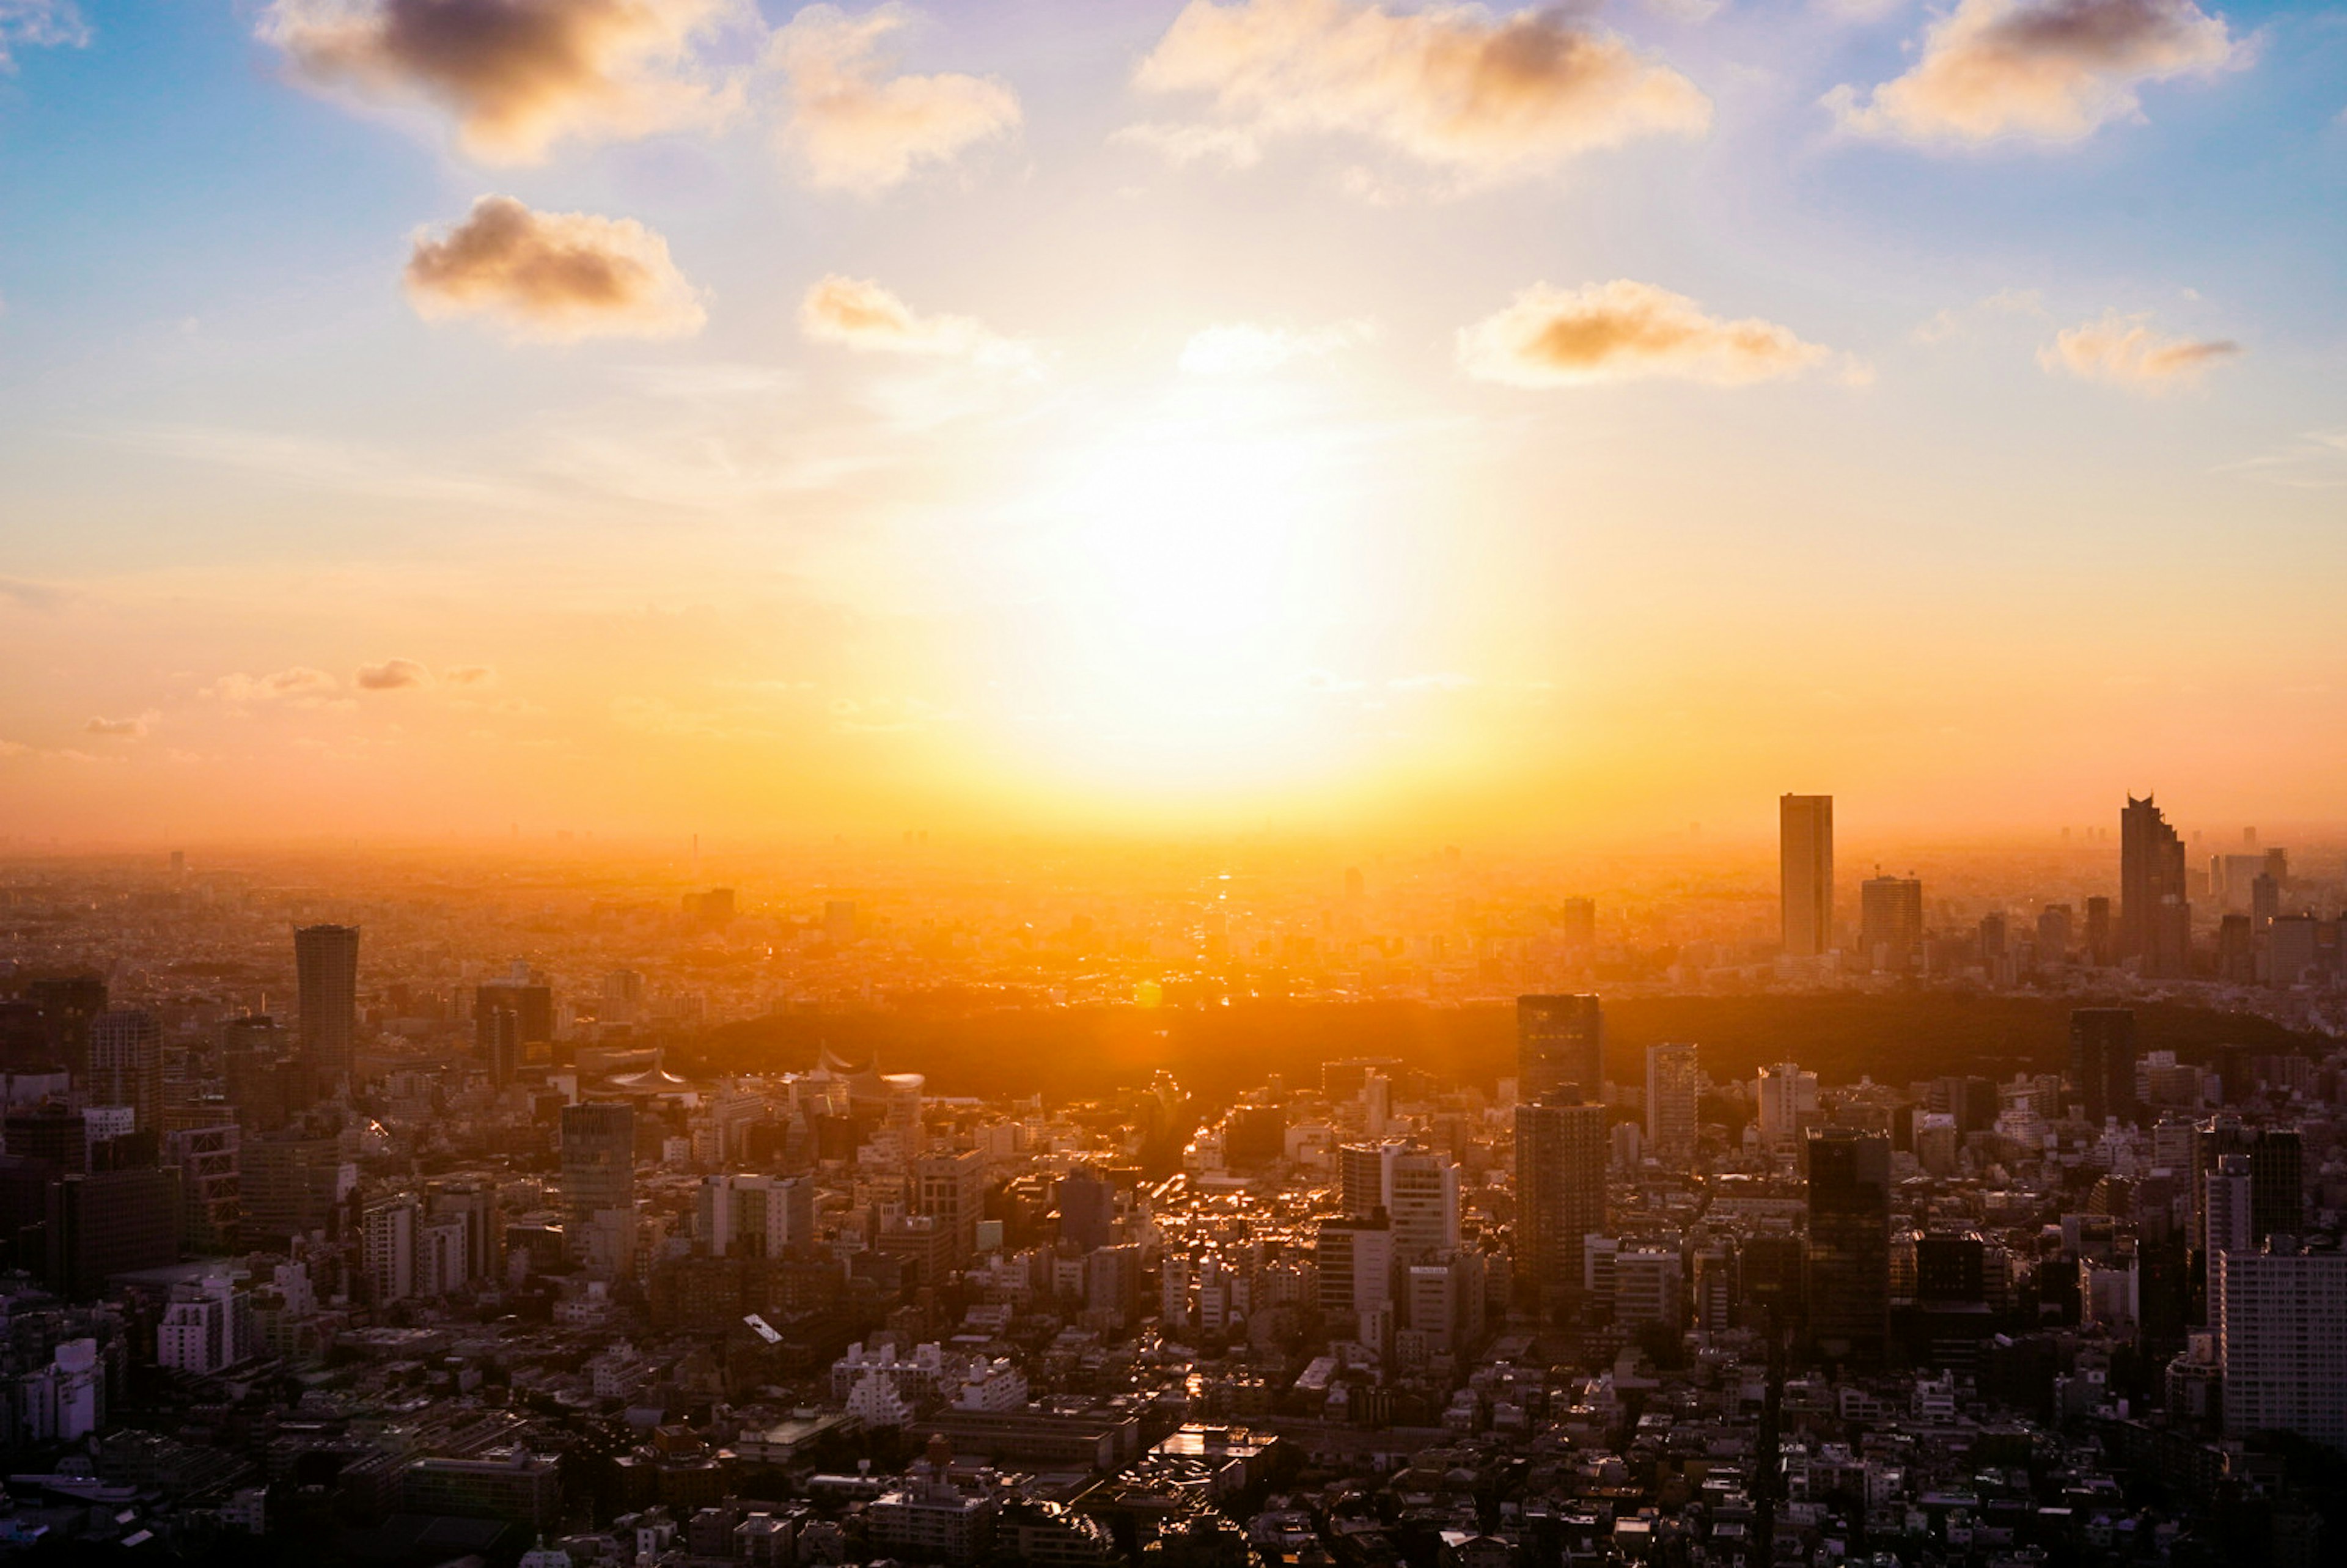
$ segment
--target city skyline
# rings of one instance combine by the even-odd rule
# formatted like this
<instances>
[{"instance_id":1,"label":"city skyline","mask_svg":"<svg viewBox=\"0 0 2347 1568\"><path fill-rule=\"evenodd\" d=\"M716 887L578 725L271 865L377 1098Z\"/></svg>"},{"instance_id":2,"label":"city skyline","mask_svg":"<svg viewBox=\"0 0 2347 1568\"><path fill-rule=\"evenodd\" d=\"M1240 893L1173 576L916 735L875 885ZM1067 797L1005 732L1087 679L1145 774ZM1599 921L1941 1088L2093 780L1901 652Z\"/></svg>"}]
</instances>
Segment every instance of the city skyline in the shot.
<instances>
[{"instance_id":1,"label":"city skyline","mask_svg":"<svg viewBox=\"0 0 2347 1568\"><path fill-rule=\"evenodd\" d=\"M29 218L0 241L1 663L38 676L0 688L0 797L15 832L116 842L149 823L180 842L569 828L611 836L775 831L1312 830L1623 835L1751 823L1751 803L1799 778L1899 831L1997 832L2100 818L2106 795L2149 787L2193 815L2334 830L2347 691L2333 683L2340 466L2344 36L2321 8L2098 0L2102 43L2071 53L2045 0L1868 6L1617 5L1584 15L1298 0L870 10L646 0L604 34L547 5L504 60L459 26L428 48L401 31L415 0L123 8L29 0L0 18L0 197Z\"/></svg>"}]
</instances>

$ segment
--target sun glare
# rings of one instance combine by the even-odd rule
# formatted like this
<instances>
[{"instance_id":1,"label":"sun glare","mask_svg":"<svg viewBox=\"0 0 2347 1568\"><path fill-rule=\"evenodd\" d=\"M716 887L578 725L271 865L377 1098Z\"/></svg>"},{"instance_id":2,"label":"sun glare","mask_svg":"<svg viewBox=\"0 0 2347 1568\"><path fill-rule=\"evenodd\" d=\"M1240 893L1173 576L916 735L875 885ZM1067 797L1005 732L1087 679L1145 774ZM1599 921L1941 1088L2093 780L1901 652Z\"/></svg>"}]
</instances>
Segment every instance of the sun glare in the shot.
<instances>
[{"instance_id":1,"label":"sun glare","mask_svg":"<svg viewBox=\"0 0 2347 1568\"><path fill-rule=\"evenodd\" d=\"M1062 759L1089 773L1146 776L1177 790L1264 782L1310 763L1317 748L1309 715L1299 710L1345 615L1342 549L1348 518L1347 488L1329 445L1259 397L1221 392L1176 395L1074 446L1048 487L1032 583L1051 654L1040 676L1065 733Z\"/></svg>"}]
</instances>

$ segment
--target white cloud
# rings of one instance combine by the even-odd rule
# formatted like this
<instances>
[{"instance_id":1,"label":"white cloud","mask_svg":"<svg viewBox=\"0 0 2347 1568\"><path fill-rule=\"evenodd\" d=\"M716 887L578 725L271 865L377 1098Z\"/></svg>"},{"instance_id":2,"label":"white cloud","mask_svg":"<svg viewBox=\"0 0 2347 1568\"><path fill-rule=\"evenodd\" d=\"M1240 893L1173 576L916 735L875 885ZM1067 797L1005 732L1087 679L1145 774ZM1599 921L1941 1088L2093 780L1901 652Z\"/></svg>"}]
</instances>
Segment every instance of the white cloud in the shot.
<instances>
[{"instance_id":1,"label":"white cloud","mask_svg":"<svg viewBox=\"0 0 2347 1568\"><path fill-rule=\"evenodd\" d=\"M1757 319L1724 320L1707 315L1694 300L1629 279L1566 291L1541 282L1521 292L1507 308L1460 333L1458 355L1462 368L1476 379L1524 387L1550 387L1664 376L1731 386L1791 375L1832 357L1829 350L1805 342L1785 326Z\"/></svg>"},{"instance_id":2,"label":"white cloud","mask_svg":"<svg viewBox=\"0 0 2347 1568\"><path fill-rule=\"evenodd\" d=\"M1864 95L1845 84L1823 99L1842 129L1854 134L1924 144L1975 145L2008 138L2058 143L2075 142L2115 121L2139 115L2138 87L2188 76L2205 76L2249 63L2250 47L2231 36L2223 19L2202 12L2191 0L1964 0L1928 29L1920 58L1910 71Z\"/></svg>"},{"instance_id":3,"label":"white cloud","mask_svg":"<svg viewBox=\"0 0 2347 1568\"><path fill-rule=\"evenodd\" d=\"M738 0L273 0L259 15L258 36L284 53L297 79L314 88L374 102L423 101L449 114L465 151L487 163L535 163L558 142L624 139L671 129L720 124L740 108L741 88L702 62L703 46L719 32L761 27L753 6Z\"/></svg>"},{"instance_id":4,"label":"white cloud","mask_svg":"<svg viewBox=\"0 0 2347 1568\"><path fill-rule=\"evenodd\" d=\"M1578 154L1653 134L1700 135L1709 127L1710 102L1687 78L1563 8L1495 15L1479 6L1440 5L1415 11L1393 11L1363 0L1191 0L1138 69L1135 83L1147 93L1210 97L1214 118L1196 128L1150 124L1122 133L1182 160L1211 156L1244 165L1261 143L1286 135L1341 134L1364 138L1472 183L1541 173Z\"/></svg>"},{"instance_id":5,"label":"white cloud","mask_svg":"<svg viewBox=\"0 0 2347 1568\"><path fill-rule=\"evenodd\" d=\"M0 0L0 70L14 69L14 49L23 46L85 46L90 39L89 28L73 0Z\"/></svg>"},{"instance_id":6,"label":"white cloud","mask_svg":"<svg viewBox=\"0 0 2347 1568\"><path fill-rule=\"evenodd\" d=\"M2142 394L2158 395L2195 384L2208 370L2243 353L2239 344L2229 340L2195 339L2163 334L2150 328L2147 314L2123 315L2114 310L2097 321L2064 330L2037 356L2042 368Z\"/></svg>"},{"instance_id":7,"label":"white cloud","mask_svg":"<svg viewBox=\"0 0 2347 1568\"><path fill-rule=\"evenodd\" d=\"M418 233L405 274L405 288L417 312L428 318L477 314L497 320L515 337L567 343L591 336L674 337L692 334L706 322L697 292L672 263L665 239L633 220L534 210L510 197L480 197L466 218L441 237Z\"/></svg>"},{"instance_id":8,"label":"white cloud","mask_svg":"<svg viewBox=\"0 0 2347 1568\"><path fill-rule=\"evenodd\" d=\"M1022 121L1017 93L999 80L958 74L890 75L883 43L907 25L912 13L887 4L857 18L829 4L806 6L774 34L768 46L767 61L784 77L791 107L779 134L783 151L818 189L875 192L895 186L926 167L947 164L980 143L1010 135Z\"/></svg>"},{"instance_id":9,"label":"white cloud","mask_svg":"<svg viewBox=\"0 0 2347 1568\"><path fill-rule=\"evenodd\" d=\"M998 334L975 318L955 315L923 315L877 282L831 275L817 282L803 297L800 314L802 330L811 339L857 350L898 354L968 360L1001 368L1020 369L1031 366L1036 356L1030 344Z\"/></svg>"}]
</instances>

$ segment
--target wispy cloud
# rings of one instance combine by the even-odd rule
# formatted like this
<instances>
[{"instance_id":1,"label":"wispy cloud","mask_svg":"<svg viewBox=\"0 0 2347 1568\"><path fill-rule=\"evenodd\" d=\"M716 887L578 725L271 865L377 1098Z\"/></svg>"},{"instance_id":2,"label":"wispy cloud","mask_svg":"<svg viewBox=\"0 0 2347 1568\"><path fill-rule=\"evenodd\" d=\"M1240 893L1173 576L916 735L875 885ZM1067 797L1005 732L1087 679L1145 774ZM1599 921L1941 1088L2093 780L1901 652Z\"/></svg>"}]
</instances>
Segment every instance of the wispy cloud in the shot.
<instances>
[{"instance_id":1,"label":"wispy cloud","mask_svg":"<svg viewBox=\"0 0 2347 1568\"><path fill-rule=\"evenodd\" d=\"M1976 145L2007 138L2064 144L2081 140L2109 123L2139 115L2141 85L2209 74L2249 62L2250 47L2230 35L2224 19L2203 13L2192 0L1963 0L1928 30L1915 67L1863 96L1852 86L1838 87L1823 100L1841 128L1852 134L1925 144Z\"/></svg>"},{"instance_id":2,"label":"wispy cloud","mask_svg":"<svg viewBox=\"0 0 2347 1568\"><path fill-rule=\"evenodd\" d=\"M232 705L280 702L301 706L315 706L335 699L341 686L333 676L323 671L302 665L256 677L241 672L227 674L201 691L201 694Z\"/></svg>"},{"instance_id":3,"label":"wispy cloud","mask_svg":"<svg viewBox=\"0 0 2347 1568\"><path fill-rule=\"evenodd\" d=\"M1460 332L1457 352L1462 369L1476 379L1524 387L1562 386L1665 376L1731 387L1790 375L1831 358L1831 351L1804 341L1787 327L1758 319L1724 320L1710 316L1693 300L1637 281L1616 280L1568 291L1540 282L1524 291L1504 310Z\"/></svg>"},{"instance_id":4,"label":"wispy cloud","mask_svg":"<svg viewBox=\"0 0 2347 1568\"><path fill-rule=\"evenodd\" d=\"M773 35L766 58L784 79L790 108L778 134L783 153L819 189L874 193L899 184L924 168L948 164L977 144L1010 135L1022 121L1017 93L999 80L959 74L892 74L884 44L910 23L912 12L892 4L856 17L831 5L807 5Z\"/></svg>"},{"instance_id":5,"label":"wispy cloud","mask_svg":"<svg viewBox=\"0 0 2347 1568\"><path fill-rule=\"evenodd\" d=\"M1688 79L1566 9L1523 10L1498 16L1479 7L1443 5L1419 11L1393 11L1358 0L1191 0L1137 70L1136 85L1151 94L1210 96L1214 118L1197 128L1151 124L1124 133L1184 160L1208 156L1251 163L1261 142L1295 135L1339 134L1363 138L1472 183L1540 173L1584 152L1654 134L1700 135L1709 127L1710 101Z\"/></svg>"},{"instance_id":6,"label":"wispy cloud","mask_svg":"<svg viewBox=\"0 0 2347 1568\"><path fill-rule=\"evenodd\" d=\"M2038 354L2041 368L2141 394L2157 395L2195 384L2209 369L2243 353L2239 344L2229 340L2197 339L2163 334L2150 327L2147 314L2123 315L2115 311L2094 322L2064 330Z\"/></svg>"},{"instance_id":7,"label":"wispy cloud","mask_svg":"<svg viewBox=\"0 0 2347 1568\"><path fill-rule=\"evenodd\" d=\"M0 0L0 71L14 69L14 49L24 46L84 46L89 42L90 31L74 0Z\"/></svg>"},{"instance_id":8,"label":"wispy cloud","mask_svg":"<svg viewBox=\"0 0 2347 1568\"><path fill-rule=\"evenodd\" d=\"M2219 467L2219 472L2237 473L2263 482L2291 488L2328 490L2347 487L2347 429L2310 431L2272 451Z\"/></svg>"},{"instance_id":9,"label":"wispy cloud","mask_svg":"<svg viewBox=\"0 0 2347 1568\"><path fill-rule=\"evenodd\" d=\"M831 275L814 284L801 300L801 328L810 339L868 352L969 360L1011 368L1031 365L1035 357L1031 344L1000 335L972 316L917 313L900 297L876 282Z\"/></svg>"},{"instance_id":10,"label":"wispy cloud","mask_svg":"<svg viewBox=\"0 0 2347 1568\"><path fill-rule=\"evenodd\" d=\"M489 317L518 338L567 343L591 336L678 337L696 333L707 319L699 297L671 259L666 241L634 220L534 210L508 196L479 198L467 217L441 238L419 232L405 274L407 292L418 313L429 318L467 314Z\"/></svg>"},{"instance_id":11,"label":"wispy cloud","mask_svg":"<svg viewBox=\"0 0 2347 1568\"><path fill-rule=\"evenodd\" d=\"M737 0L275 0L260 14L258 36L284 53L297 79L313 87L373 103L421 102L450 115L464 151L487 163L534 163L561 141L600 142L723 121L742 106L742 87L702 63L702 45L730 27L757 28L756 12Z\"/></svg>"},{"instance_id":12,"label":"wispy cloud","mask_svg":"<svg viewBox=\"0 0 2347 1568\"><path fill-rule=\"evenodd\" d=\"M273 480L359 494L480 507L521 507L538 503L543 497L511 483L466 472L440 470L406 454L353 443L277 433L198 426L163 426L129 430L117 438L132 447L178 459L251 471Z\"/></svg>"},{"instance_id":13,"label":"wispy cloud","mask_svg":"<svg viewBox=\"0 0 2347 1568\"><path fill-rule=\"evenodd\" d=\"M423 686L432 683L431 672L425 665L408 659L394 658L384 661L362 666L354 673L354 685L362 691L391 691Z\"/></svg>"},{"instance_id":14,"label":"wispy cloud","mask_svg":"<svg viewBox=\"0 0 2347 1568\"><path fill-rule=\"evenodd\" d=\"M60 609L74 597L69 591L56 586L16 578L0 577L0 600L23 610L48 611Z\"/></svg>"},{"instance_id":15,"label":"wispy cloud","mask_svg":"<svg viewBox=\"0 0 2347 1568\"><path fill-rule=\"evenodd\" d=\"M94 716L87 720L83 728L85 733L112 738L138 738L145 736L161 718L160 712L151 709L135 716L118 718Z\"/></svg>"}]
</instances>

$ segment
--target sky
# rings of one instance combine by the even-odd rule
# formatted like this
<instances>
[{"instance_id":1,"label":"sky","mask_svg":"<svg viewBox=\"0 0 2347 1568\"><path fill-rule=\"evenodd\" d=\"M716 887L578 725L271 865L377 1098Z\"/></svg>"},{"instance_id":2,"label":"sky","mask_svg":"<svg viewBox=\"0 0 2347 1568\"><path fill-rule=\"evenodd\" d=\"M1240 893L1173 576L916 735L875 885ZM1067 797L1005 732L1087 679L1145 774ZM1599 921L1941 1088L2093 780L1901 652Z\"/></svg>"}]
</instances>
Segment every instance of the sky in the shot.
<instances>
[{"instance_id":1,"label":"sky","mask_svg":"<svg viewBox=\"0 0 2347 1568\"><path fill-rule=\"evenodd\" d=\"M1541 10L1329 0L1043 0L800 7L726 0L0 0L0 833L117 839L548 832L1257 828L1626 838L1690 823L1760 828L1780 791L1833 792L1844 824L1946 832L2100 822L2147 788L2182 820L2337 825L2347 711L2347 9L2140 0L1632 0Z\"/></svg>"}]
</instances>

